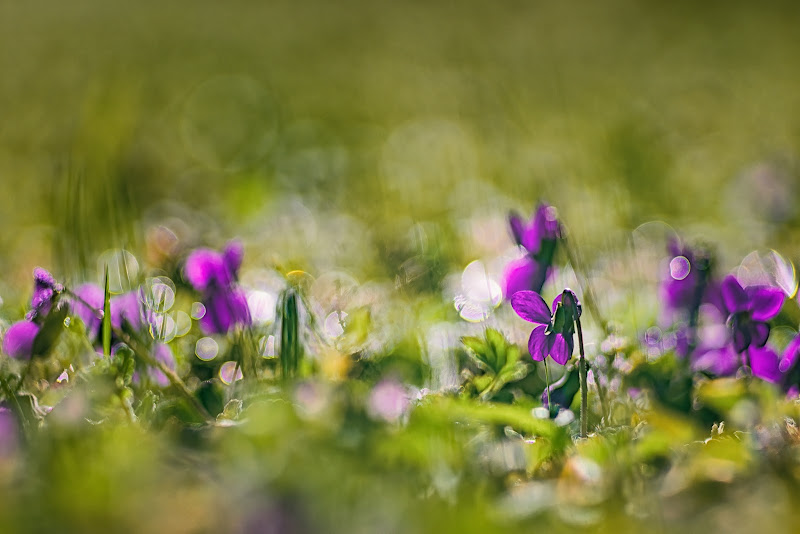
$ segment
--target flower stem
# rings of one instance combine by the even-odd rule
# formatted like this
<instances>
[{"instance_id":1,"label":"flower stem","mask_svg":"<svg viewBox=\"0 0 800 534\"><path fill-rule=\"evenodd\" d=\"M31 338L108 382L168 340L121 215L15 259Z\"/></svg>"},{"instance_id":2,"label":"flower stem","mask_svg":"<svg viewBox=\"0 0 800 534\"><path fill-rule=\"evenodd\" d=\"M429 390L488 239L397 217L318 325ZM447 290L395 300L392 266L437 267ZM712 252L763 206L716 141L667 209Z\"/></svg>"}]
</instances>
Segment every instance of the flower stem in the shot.
<instances>
[{"instance_id":1,"label":"flower stem","mask_svg":"<svg viewBox=\"0 0 800 534\"><path fill-rule=\"evenodd\" d=\"M588 395L587 372L587 368L581 323L579 317L575 318L578 337L580 358L579 363L580 388L581 392L580 425L580 438L586 438L588 431Z\"/></svg>"},{"instance_id":2,"label":"flower stem","mask_svg":"<svg viewBox=\"0 0 800 534\"><path fill-rule=\"evenodd\" d=\"M550 394L550 383L549 370L547 362L547 357L543 361L545 370L546 386L547 407L549 413L552 413L552 406Z\"/></svg>"},{"instance_id":3,"label":"flower stem","mask_svg":"<svg viewBox=\"0 0 800 534\"><path fill-rule=\"evenodd\" d=\"M600 312L594 294L589 285L586 271L583 267L576 252L566 238L562 238L562 244L567 256L567 258L574 272L583 294L583 300L596 322L600 325L604 332L609 333L609 328L608 322Z\"/></svg>"}]
</instances>

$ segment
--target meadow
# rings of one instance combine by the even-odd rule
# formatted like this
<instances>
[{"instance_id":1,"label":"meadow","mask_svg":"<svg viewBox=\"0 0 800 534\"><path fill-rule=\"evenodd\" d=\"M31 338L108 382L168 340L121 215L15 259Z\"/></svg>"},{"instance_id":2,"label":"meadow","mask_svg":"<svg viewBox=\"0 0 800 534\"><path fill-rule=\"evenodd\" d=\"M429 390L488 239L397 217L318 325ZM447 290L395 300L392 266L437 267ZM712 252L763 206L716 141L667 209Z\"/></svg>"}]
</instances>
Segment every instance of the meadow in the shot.
<instances>
[{"instance_id":1,"label":"meadow","mask_svg":"<svg viewBox=\"0 0 800 534\"><path fill-rule=\"evenodd\" d=\"M39 0L0 5L0 532L529 532L794 532L800 524L800 335L797 262L800 257L800 36L800 13L792 2L566 2L270 1L113 3L85 0L68 4Z\"/></svg>"}]
</instances>

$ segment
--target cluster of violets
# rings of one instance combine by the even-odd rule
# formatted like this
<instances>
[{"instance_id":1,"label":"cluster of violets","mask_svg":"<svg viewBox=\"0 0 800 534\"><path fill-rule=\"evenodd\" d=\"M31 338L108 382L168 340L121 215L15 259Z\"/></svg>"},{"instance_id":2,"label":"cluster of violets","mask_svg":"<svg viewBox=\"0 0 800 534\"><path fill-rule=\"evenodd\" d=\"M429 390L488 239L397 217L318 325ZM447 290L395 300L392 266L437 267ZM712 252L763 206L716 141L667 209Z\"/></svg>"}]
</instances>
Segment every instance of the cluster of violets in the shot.
<instances>
[{"instance_id":1,"label":"cluster of violets","mask_svg":"<svg viewBox=\"0 0 800 534\"><path fill-rule=\"evenodd\" d=\"M72 317L79 319L85 327L87 336L97 351L101 350L100 330L103 314L104 291L99 285L91 283L82 284L69 291L47 271L37 267L34 271L34 289L31 301L31 308L24 319L11 325L5 333L2 344L3 352L14 359L27 360L34 356L36 338L49 314L54 310L67 306ZM186 260L184 275L189 284L200 294L204 312L199 321L202 331L207 334L225 334L237 327L250 326L251 320L244 292L236 285L238 273L243 257L243 248L239 242L231 242L220 252L203 248L193 251ZM112 332L119 332L125 326L135 332L147 327L158 331L159 320L155 311L147 308L143 287L109 298ZM175 369L175 358L167 345L156 339L152 348L154 358L171 370ZM164 387L169 383L167 378L159 369L148 369L148 376L158 385ZM112 333L112 356L117 352L120 340Z\"/></svg>"},{"instance_id":2,"label":"cluster of violets","mask_svg":"<svg viewBox=\"0 0 800 534\"><path fill-rule=\"evenodd\" d=\"M743 372L779 385L791 395L797 395L800 370L800 336L795 337L780 356L769 344L770 323L780 312L786 297L781 289L766 285L743 286L736 277L729 275L720 280L713 277L711 255L702 248L693 249L673 241L668 248L671 258L668 272L661 286L664 318L676 334L675 353L689 361L693 370L717 376L728 376ZM533 360L544 361L547 357L564 366L573 354L575 327L579 324L581 305L576 294L566 288L549 307L540 294L545 283L552 274L554 254L563 233L555 208L540 203L529 222L514 213L509 218L510 233L525 255L507 265L504 275L504 289L513 309L522 318L537 325L530 334L528 348ZM228 333L238 328L248 328L252 322L245 294L237 283L244 252L241 243L235 241L227 244L221 252L205 248L195 249L186 259L183 278L196 290L205 309L199 320L202 331L207 335ZM104 295L102 288L94 284L82 284L70 292L43 268L34 270L34 289L29 313L5 332L2 345L4 353L16 359L30 359L35 349L35 341L45 320L54 309L69 305L72 316L84 322L89 339L98 347ZM135 330L152 325L154 312L143 305L144 299L141 289L110 298L111 324L114 331L121 330L124 324ZM155 342L154 353L159 361L174 369L175 361L164 343ZM152 374L158 383L167 381L163 375Z\"/></svg>"},{"instance_id":3,"label":"cluster of violets","mask_svg":"<svg viewBox=\"0 0 800 534\"><path fill-rule=\"evenodd\" d=\"M720 280L713 277L711 256L704 248L692 249L673 240L668 246L670 257L669 270L660 287L665 319L675 331L677 356L688 359L693 370L716 376L731 376L740 373L751 374L781 387L791 396L797 396L800 373L800 335L795 336L780 356L768 343L770 335L770 323L780 312L787 296L781 288L765 285L752 285L744 287L735 276L729 275ZM550 308L539 293L552 270L553 251L562 233L554 208L540 203L528 224L514 213L509 219L511 233L517 245L524 249L525 256L508 264L504 275L505 293L517 315L529 322L539 325L530 334L528 350L535 361L544 361L548 356L559 365L566 365L574 351L574 322L580 317L581 307L576 295L568 289L556 297Z\"/></svg>"},{"instance_id":4,"label":"cluster of violets","mask_svg":"<svg viewBox=\"0 0 800 534\"><path fill-rule=\"evenodd\" d=\"M800 336L796 336L780 356L768 343L771 329L769 322L779 314L787 297L782 289L768 285L743 285L734 275L727 275L720 281L713 277L708 253L702 249L694 250L674 242L669 245L671 260L661 290L666 316L671 319L678 335L677 355L689 359L693 369L718 376L729 376L744 372L780 386L794 397L798 392L795 374L800 348Z\"/></svg>"},{"instance_id":5,"label":"cluster of violets","mask_svg":"<svg viewBox=\"0 0 800 534\"><path fill-rule=\"evenodd\" d=\"M80 319L86 328L87 336L98 347L100 342L99 334L102 317L104 290L95 284L87 283L76 287L74 291L65 291L64 286L56 281L52 274L42 268L35 268L34 273L34 290L31 302L31 309L26 315L25 319L10 326L3 339L3 351L15 359L30 359L33 354L35 340L50 312L57 307L69 306L72 315ZM134 330L141 329L145 315L138 293L132 291L110 298L111 324L113 329L118 330L122 328L123 321L127 322Z\"/></svg>"}]
</instances>

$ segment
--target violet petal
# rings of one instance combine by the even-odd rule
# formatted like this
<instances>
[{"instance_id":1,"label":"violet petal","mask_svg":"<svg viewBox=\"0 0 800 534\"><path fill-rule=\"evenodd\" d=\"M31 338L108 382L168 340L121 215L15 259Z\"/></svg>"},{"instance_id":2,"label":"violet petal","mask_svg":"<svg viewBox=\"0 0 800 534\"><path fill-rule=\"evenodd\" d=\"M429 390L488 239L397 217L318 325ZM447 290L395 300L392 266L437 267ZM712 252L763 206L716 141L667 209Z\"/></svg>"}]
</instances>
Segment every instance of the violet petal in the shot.
<instances>
[{"instance_id":1,"label":"violet petal","mask_svg":"<svg viewBox=\"0 0 800 534\"><path fill-rule=\"evenodd\" d=\"M533 329L530 336L528 346L530 355L534 361L543 361L548 352L546 330L546 326L542 325Z\"/></svg>"},{"instance_id":2,"label":"violet petal","mask_svg":"<svg viewBox=\"0 0 800 534\"><path fill-rule=\"evenodd\" d=\"M786 373L794 368L800 356L800 334L791 341L784 351L779 365L779 369L782 373Z\"/></svg>"},{"instance_id":3,"label":"violet petal","mask_svg":"<svg viewBox=\"0 0 800 534\"><path fill-rule=\"evenodd\" d=\"M219 284L227 283L227 275L226 270L223 265L223 260L220 254L212 250L202 248L192 252L186 260L185 271L186 280L198 291L204 291L210 285L215 282ZM220 280L221 277L226 280Z\"/></svg>"},{"instance_id":4,"label":"violet petal","mask_svg":"<svg viewBox=\"0 0 800 534\"><path fill-rule=\"evenodd\" d=\"M223 263L226 270L231 281L235 280L243 260L244 251L242 243L238 241L230 241L223 251Z\"/></svg>"},{"instance_id":5,"label":"violet petal","mask_svg":"<svg viewBox=\"0 0 800 534\"><path fill-rule=\"evenodd\" d=\"M699 351L695 355L692 367L694 370L703 371L708 371L718 376L728 376L734 374L740 365L740 360L739 355L727 346L724 347Z\"/></svg>"},{"instance_id":6,"label":"violet petal","mask_svg":"<svg viewBox=\"0 0 800 534\"><path fill-rule=\"evenodd\" d=\"M510 229L514 240L517 245L521 245L522 243L524 231L524 222L518 214L512 212L509 216L508 220Z\"/></svg>"},{"instance_id":7,"label":"violet petal","mask_svg":"<svg viewBox=\"0 0 800 534\"><path fill-rule=\"evenodd\" d=\"M767 347L751 347L748 352L752 374L769 382L775 383L779 381L781 377L778 355L771 349Z\"/></svg>"},{"instance_id":8,"label":"violet petal","mask_svg":"<svg viewBox=\"0 0 800 534\"><path fill-rule=\"evenodd\" d=\"M751 310L752 318L757 321L766 321L776 316L780 311L784 303L785 295L780 289L767 286L753 286L745 289L751 303Z\"/></svg>"},{"instance_id":9,"label":"violet petal","mask_svg":"<svg viewBox=\"0 0 800 534\"><path fill-rule=\"evenodd\" d=\"M722 282L721 287L722 298L728 312L732 314L749 310L750 300L746 293L737 280L732 275L728 275Z\"/></svg>"},{"instance_id":10,"label":"violet petal","mask_svg":"<svg viewBox=\"0 0 800 534\"><path fill-rule=\"evenodd\" d=\"M520 317L529 322L543 324L549 324L551 317L550 310L543 298L537 292L528 290L518 291L511 296L511 306Z\"/></svg>"},{"instance_id":11,"label":"violet petal","mask_svg":"<svg viewBox=\"0 0 800 534\"><path fill-rule=\"evenodd\" d=\"M755 346L759 347L763 347L766 343L770 332L770 328L768 324L763 322L753 322L750 326L751 343Z\"/></svg>"},{"instance_id":12,"label":"violet petal","mask_svg":"<svg viewBox=\"0 0 800 534\"><path fill-rule=\"evenodd\" d=\"M550 355L555 362L561 365L565 365L571 356L571 351L569 345L562 334L558 333L550 334L554 337L550 351Z\"/></svg>"},{"instance_id":13,"label":"violet petal","mask_svg":"<svg viewBox=\"0 0 800 534\"><path fill-rule=\"evenodd\" d=\"M538 266L537 262L528 256L510 262L506 267L503 278L504 282L505 298L510 299L517 291L527 290L531 290L534 278L537 272Z\"/></svg>"}]
</instances>

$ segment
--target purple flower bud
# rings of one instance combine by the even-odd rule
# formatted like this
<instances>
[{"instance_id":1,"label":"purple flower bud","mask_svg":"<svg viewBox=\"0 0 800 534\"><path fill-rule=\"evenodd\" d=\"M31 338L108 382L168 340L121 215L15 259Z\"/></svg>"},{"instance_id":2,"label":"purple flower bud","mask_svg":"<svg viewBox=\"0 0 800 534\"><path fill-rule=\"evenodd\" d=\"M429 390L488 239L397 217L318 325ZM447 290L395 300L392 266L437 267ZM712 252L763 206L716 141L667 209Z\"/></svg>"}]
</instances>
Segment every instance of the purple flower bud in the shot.
<instances>
[{"instance_id":1,"label":"purple flower bud","mask_svg":"<svg viewBox=\"0 0 800 534\"><path fill-rule=\"evenodd\" d=\"M232 281L237 279L239 269L243 261L244 251L243 245L238 241L230 241L223 251L223 264Z\"/></svg>"},{"instance_id":2,"label":"purple flower bud","mask_svg":"<svg viewBox=\"0 0 800 534\"><path fill-rule=\"evenodd\" d=\"M34 269L34 289L31 301L32 310L29 314L31 320L39 315L46 315L50 311L54 295L63 290L63 286L57 283L51 273L42 268L38 267Z\"/></svg>"}]
</instances>

